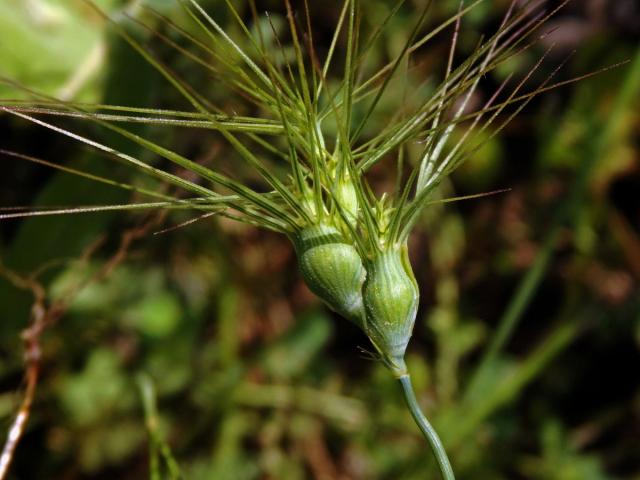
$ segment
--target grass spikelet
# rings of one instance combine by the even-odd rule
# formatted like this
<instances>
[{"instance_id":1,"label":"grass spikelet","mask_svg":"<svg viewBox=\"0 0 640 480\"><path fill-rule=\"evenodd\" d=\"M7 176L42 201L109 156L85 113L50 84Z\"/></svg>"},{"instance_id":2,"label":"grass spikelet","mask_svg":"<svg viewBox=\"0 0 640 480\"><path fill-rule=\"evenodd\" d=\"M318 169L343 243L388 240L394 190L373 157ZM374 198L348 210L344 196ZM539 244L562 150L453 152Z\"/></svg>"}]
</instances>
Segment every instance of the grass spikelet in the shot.
<instances>
[{"instance_id":1,"label":"grass spikelet","mask_svg":"<svg viewBox=\"0 0 640 480\"><path fill-rule=\"evenodd\" d=\"M556 11L545 13L537 1L511 3L497 31L480 41L473 53L458 63L454 62L458 37L466 15L483 1L461 2L456 13L438 26L426 28L432 5L428 1L416 18L398 55L372 72L365 71L370 50L394 15L406 6L404 0L397 1L386 18L366 37L361 30L364 2L344 0L325 58L320 58L313 44L313 19L307 1L295 8L289 0L284 0L290 47L270 16L261 17L251 0L252 26L229 0L225 4L241 35L235 39L195 0L178 0L195 29L188 30L149 7L145 7L154 22L130 18L159 41L244 98L253 108L256 116L231 114L217 107L91 1L84 1L173 86L191 110L172 110L70 102L44 95L3 77L0 81L20 90L29 100L0 99L0 112L39 125L99 151L153 179L172 186L188 195L174 196L2 149L1 153L147 196L148 202L3 210L0 219L119 210L188 210L203 219L214 214L287 235L295 249L304 282L329 308L360 326L370 339L376 354L399 381L412 414L430 444L444 480L455 478L438 436L419 409L404 360L418 310L419 290L409 258L408 239L424 208L434 202L454 201L459 199L434 200L433 194L442 180L483 145L473 143L474 133L486 131L483 142L499 132L535 96L554 87L552 74L528 92L524 92L550 48L521 80L512 85L509 76L477 110L471 104L483 77L535 44L540 26ZM215 132L234 148L237 160L253 171L260 180L250 185L235 177L201 165L178 152L127 128L135 123ZM427 96L416 94L417 101L407 102L376 132L372 120L411 57L447 28L453 33L443 78ZM192 174L198 180L188 180L55 122L63 118L93 124ZM395 162L398 175L395 191L383 193L373 180L370 171L383 162ZM405 148L418 143L422 146L417 161L405 161Z\"/></svg>"}]
</instances>

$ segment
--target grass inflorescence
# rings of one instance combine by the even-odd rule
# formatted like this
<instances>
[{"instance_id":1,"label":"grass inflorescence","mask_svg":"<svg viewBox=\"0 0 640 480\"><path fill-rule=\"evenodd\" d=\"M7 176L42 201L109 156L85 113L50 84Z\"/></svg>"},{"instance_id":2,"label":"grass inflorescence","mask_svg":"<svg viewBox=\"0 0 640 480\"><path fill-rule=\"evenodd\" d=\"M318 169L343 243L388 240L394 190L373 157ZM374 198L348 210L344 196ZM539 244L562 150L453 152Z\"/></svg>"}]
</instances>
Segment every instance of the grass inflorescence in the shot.
<instances>
[{"instance_id":1,"label":"grass inflorescence","mask_svg":"<svg viewBox=\"0 0 640 480\"><path fill-rule=\"evenodd\" d=\"M50 129L97 150L182 193L173 195L162 189L145 188L4 149L2 153L130 191L150 201L135 203L5 210L0 219L45 215L121 210L185 210L199 216L221 216L286 235L294 245L302 277L311 290L333 310L359 326L373 343L374 357L383 362L400 381L411 412L434 450L443 478L453 479L452 469L436 434L418 408L404 358L419 306L419 288L411 266L408 238L427 205L459 199L436 199L434 192L447 176L507 125L535 96L560 84L552 82L555 70L531 89L525 90L550 49L543 53L527 74L516 81L509 75L479 107L474 101L483 77L533 46L544 33L539 27L556 11L545 11L539 1L512 2L495 32L481 39L471 55L459 62L454 61L462 20L483 1L461 2L458 12L440 24L427 29L431 1L418 12L397 55L371 73L367 62L371 47L406 1L398 0L378 27L366 34L361 26L364 7L356 0L344 0L328 47L322 59L314 46L313 19L307 2L295 9L289 0L284 0L287 26L285 33L270 15L260 15L254 2L250 1L250 19L245 18L229 0L224 1L243 38L235 39L196 0L179 0L197 34L146 6L149 23L130 18L141 28L237 93L257 115L238 115L218 107L177 74L139 40L88 0L87 4L174 87L191 109L183 111L61 101L2 77L2 81L25 93L27 100L1 100L0 111ZM258 186L199 163L126 127L132 123L216 131L235 151L238 159L251 168L261 180ZM380 129L371 121L396 80L406 74L412 56L438 35L451 30L452 39L442 80L427 91L408 92L396 111ZM53 122L60 117L90 122L124 138L166 162L191 173L197 180L189 179ZM380 163L395 163L395 189L383 192L369 175ZM416 161L408 161L407 149L421 148Z\"/></svg>"}]
</instances>

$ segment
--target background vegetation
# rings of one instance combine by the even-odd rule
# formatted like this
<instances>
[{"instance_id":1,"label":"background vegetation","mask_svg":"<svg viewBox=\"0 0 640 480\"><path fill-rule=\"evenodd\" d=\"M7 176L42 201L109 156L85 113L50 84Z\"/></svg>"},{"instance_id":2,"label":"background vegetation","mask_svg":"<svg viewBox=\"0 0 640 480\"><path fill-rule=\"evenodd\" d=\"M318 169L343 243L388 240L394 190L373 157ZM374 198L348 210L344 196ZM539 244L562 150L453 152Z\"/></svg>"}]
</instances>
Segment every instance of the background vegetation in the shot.
<instances>
[{"instance_id":1,"label":"background vegetation","mask_svg":"<svg viewBox=\"0 0 640 480\"><path fill-rule=\"evenodd\" d=\"M185 479L422 479L436 476L427 447L405 408L397 384L382 365L366 360L357 347L369 347L358 328L332 315L301 283L290 243L282 237L223 220L208 219L156 235L152 234L190 220L180 215L98 213L0 222L0 424L5 432L13 422L34 370L40 373L28 427L16 451L10 479L141 479L154 469L171 478L179 468L163 453L170 446ZM421 307L407 361L421 402L443 438L460 479L528 479L573 480L640 479L640 84L640 7L632 0L574 1L546 25L551 32L534 50L483 81L485 95L512 71L521 75L552 42L556 46L537 76L543 78L576 49L558 76L559 81L629 59L629 64L540 96L504 131L453 175L440 194L457 196L508 188L508 193L430 208L412 239L413 264L422 292ZM125 105L182 108L178 94L78 0L3 0L0 4L0 74L60 98ZM129 202L130 194L11 156L1 155L0 205L79 205ZM0 148L140 183L132 172L50 131L0 114ZM98 2L211 100L229 111L245 111L246 105L188 59L154 39L122 11L152 23L156 20L137 5L104 0ZM209 131L147 127L146 132L206 165L222 165L251 180L250 173L239 171L224 140ZM509 2L498 0L481 4L464 20L457 59L471 52L481 33L495 29ZM442 73L451 36L450 30L413 58L407 86ZM374 49L373 61L390 58L402 48L419 0L401 10ZM320 2L312 7L315 40L325 49L340 8L339 2ZM154 163L158 160L81 121L66 124ZM367 0L362 23L370 27L383 19L392 2ZM457 0L432 2L431 25L456 12ZM395 88L376 117L379 126L403 100L403 88ZM184 14L173 0L146 0L149 4L180 23ZM202 5L237 34L222 1L207 0ZM284 6L276 0L259 3L278 22ZM2 84L0 98L16 98L20 93ZM24 330L38 318L45 322L43 331ZM374 171L384 183L390 171ZM243 1L234 2L250 17Z\"/></svg>"}]
</instances>

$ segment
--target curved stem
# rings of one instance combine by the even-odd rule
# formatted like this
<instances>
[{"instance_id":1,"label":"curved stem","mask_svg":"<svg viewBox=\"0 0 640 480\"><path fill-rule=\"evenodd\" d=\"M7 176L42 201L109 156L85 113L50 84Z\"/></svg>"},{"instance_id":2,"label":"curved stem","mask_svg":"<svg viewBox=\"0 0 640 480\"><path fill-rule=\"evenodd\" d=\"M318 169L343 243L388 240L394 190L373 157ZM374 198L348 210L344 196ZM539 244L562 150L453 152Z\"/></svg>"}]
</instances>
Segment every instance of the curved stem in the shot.
<instances>
[{"instance_id":1,"label":"curved stem","mask_svg":"<svg viewBox=\"0 0 640 480\"><path fill-rule=\"evenodd\" d=\"M415 396L410 377L407 373L398 378L401 384L406 402L413 417L416 423L428 441L438 464L441 474L443 480L455 480L455 478L451 465L441 441L438 435L432 426L422 412Z\"/></svg>"}]
</instances>

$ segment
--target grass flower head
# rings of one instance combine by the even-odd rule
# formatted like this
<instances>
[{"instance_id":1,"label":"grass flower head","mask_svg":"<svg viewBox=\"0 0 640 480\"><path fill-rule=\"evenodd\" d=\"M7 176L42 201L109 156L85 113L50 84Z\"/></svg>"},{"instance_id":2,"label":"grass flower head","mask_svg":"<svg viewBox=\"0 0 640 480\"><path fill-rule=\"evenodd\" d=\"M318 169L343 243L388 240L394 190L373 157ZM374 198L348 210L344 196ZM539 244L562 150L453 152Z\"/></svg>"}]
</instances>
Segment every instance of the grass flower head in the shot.
<instances>
[{"instance_id":1,"label":"grass flower head","mask_svg":"<svg viewBox=\"0 0 640 480\"><path fill-rule=\"evenodd\" d=\"M166 65L125 28L88 2L132 47L169 82L191 107L188 111L150 109L115 105L88 105L55 99L3 79L29 96L27 100L1 100L0 110L63 134L184 193L180 196L140 187L11 152L4 152L147 196L148 202L119 205L98 205L4 213L1 218L108 210L187 210L203 216L218 215L286 235L294 246L303 280L328 307L359 326L371 340L375 354L402 383L410 409L433 448L444 478L454 478L438 437L419 410L412 391L404 359L418 310L419 290L410 261L408 239L425 207L438 201L433 193L448 175L502 129L536 95L551 88L553 73L529 91L523 91L547 53L517 82L510 76L478 107L475 101L482 78L536 43L540 25L554 12L545 11L540 1L512 2L497 30L480 41L471 55L459 62L454 62L459 31L463 20L482 0L461 2L457 12L442 23L429 29L430 0L415 16L403 46L395 57L372 72L368 62L372 47L381 40L385 27L401 9L409 8L403 0L396 1L381 24L366 33L362 27L365 4L357 0L343 0L331 40L322 59L314 46L313 17L306 1L295 9L289 0L284 0L287 28L283 31L275 17L259 15L252 0L249 19L229 0L225 4L243 38L234 38L196 0L178 0L198 31L189 30L152 9L144 6L147 22L131 19L155 38L206 71L245 100L256 115L243 117L215 105ZM204 165L125 127L137 123L216 131L234 148L237 156L261 178L258 187ZM405 94L406 101L379 128L373 120L398 79L406 75L411 57L442 32L452 32L451 46L440 82ZM95 123L198 178L192 181L52 122L58 116ZM384 191L372 178L371 171L383 163L392 164L397 175L394 190Z\"/></svg>"}]
</instances>

